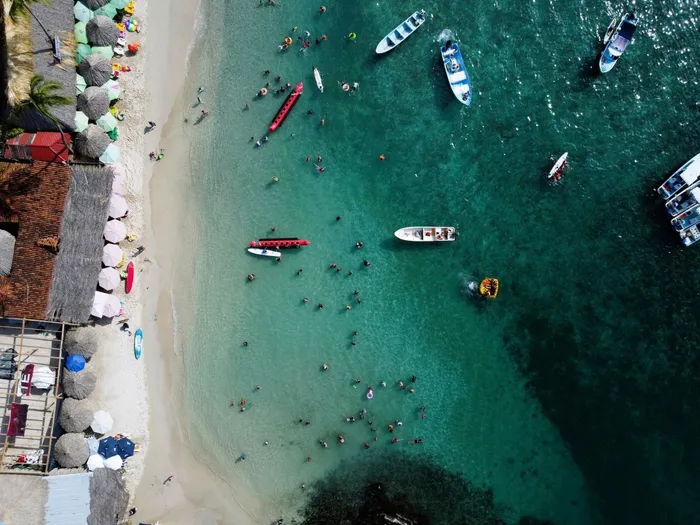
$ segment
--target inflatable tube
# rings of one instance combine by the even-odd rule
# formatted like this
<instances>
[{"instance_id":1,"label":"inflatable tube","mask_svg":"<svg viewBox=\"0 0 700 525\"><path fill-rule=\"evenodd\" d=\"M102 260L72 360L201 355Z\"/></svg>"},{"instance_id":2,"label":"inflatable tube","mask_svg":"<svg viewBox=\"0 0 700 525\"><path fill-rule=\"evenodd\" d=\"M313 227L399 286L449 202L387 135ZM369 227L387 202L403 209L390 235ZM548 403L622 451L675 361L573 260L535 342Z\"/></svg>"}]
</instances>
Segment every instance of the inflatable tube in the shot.
<instances>
[{"instance_id":1,"label":"inflatable tube","mask_svg":"<svg viewBox=\"0 0 700 525\"><path fill-rule=\"evenodd\" d=\"M373 399L373 389L370 387L368 390L366 395L367 399Z\"/></svg>"},{"instance_id":2,"label":"inflatable tube","mask_svg":"<svg viewBox=\"0 0 700 525\"><path fill-rule=\"evenodd\" d=\"M292 38L288 36L284 39L284 44L286 44L288 46L292 44L293 42Z\"/></svg>"},{"instance_id":3,"label":"inflatable tube","mask_svg":"<svg viewBox=\"0 0 700 525\"><path fill-rule=\"evenodd\" d=\"M355 41L357 37L356 33L354 32L350 32L347 38L352 41Z\"/></svg>"},{"instance_id":4,"label":"inflatable tube","mask_svg":"<svg viewBox=\"0 0 700 525\"><path fill-rule=\"evenodd\" d=\"M346 83L342 85L342 89L344 92L348 92L350 89L350 88L349 84Z\"/></svg>"}]
</instances>

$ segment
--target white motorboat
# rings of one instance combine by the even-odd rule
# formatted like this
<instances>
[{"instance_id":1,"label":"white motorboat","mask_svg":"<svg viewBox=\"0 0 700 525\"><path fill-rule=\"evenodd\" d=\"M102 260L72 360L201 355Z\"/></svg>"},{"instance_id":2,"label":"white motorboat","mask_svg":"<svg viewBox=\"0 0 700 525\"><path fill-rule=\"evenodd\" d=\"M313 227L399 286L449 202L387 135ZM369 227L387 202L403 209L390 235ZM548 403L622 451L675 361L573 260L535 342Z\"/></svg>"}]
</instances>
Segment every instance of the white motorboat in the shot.
<instances>
[{"instance_id":1,"label":"white motorboat","mask_svg":"<svg viewBox=\"0 0 700 525\"><path fill-rule=\"evenodd\" d=\"M669 177L657 190L660 195L666 200L668 200L700 179L700 154L697 154Z\"/></svg>"},{"instance_id":2,"label":"white motorboat","mask_svg":"<svg viewBox=\"0 0 700 525\"><path fill-rule=\"evenodd\" d=\"M398 230L393 234L400 240L412 242L446 242L456 240L456 229L452 227L426 226L418 226L416 227L406 227Z\"/></svg>"},{"instance_id":3,"label":"white motorboat","mask_svg":"<svg viewBox=\"0 0 700 525\"><path fill-rule=\"evenodd\" d=\"M452 91L455 97L464 105L470 105L472 97L472 86L466 69L465 62L458 44L448 40L440 49L446 74Z\"/></svg>"},{"instance_id":4,"label":"white motorboat","mask_svg":"<svg viewBox=\"0 0 700 525\"><path fill-rule=\"evenodd\" d=\"M568 152L566 152L562 155L561 155L549 172L548 178L554 178L558 181L561 177L561 173L566 167L567 160L568 156Z\"/></svg>"},{"instance_id":5,"label":"white motorboat","mask_svg":"<svg viewBox=\"0 0 700 525\"><path fill-rule=\"evenodd\" d=\"M324 87L322 81L321 75L319 70L314 66L313 68L313 72L316 84L320 92L323 93L324 91Z\"/></svg>"},{"instance_id":6,"label":"white motorboat","mask_svg":"<svg viewBox=\"0 0 700 525\"><path fill-rule=\"evenodd\" d=\"M281 253L277 251L269 250L264 248L260 249L261 248L248 248L248 252L252 254L261 256L270 257L281 257Z\"/></svg>"},{"instance_id":7,"label":"white motorboat","mask_svg":"<svg viewBox=\"0 0 700 525\"><path fill-rule=\"evenodd\" d=\"M376 54L383 54L395 48L411 35L425 22L425 10L415 12L382 39L376 48Z\"/></svg>"}]
</instances>

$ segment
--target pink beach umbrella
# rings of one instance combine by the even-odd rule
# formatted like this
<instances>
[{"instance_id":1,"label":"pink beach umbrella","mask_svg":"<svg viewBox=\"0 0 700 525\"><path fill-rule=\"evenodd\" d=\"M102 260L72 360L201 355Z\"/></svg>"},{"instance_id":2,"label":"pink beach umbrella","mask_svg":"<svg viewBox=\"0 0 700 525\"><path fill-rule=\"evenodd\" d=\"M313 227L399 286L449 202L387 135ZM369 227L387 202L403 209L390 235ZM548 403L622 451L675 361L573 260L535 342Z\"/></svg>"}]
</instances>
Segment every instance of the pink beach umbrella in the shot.
<instances>
[{"instance_id":1,"label":"pink beach umbrella","mask_svg":"<svg viewBox=\"0 0 700 525\"><path fill-rule=\"evenodd\" d=\"M114 268L110 267L106 267L101 270L98 277L98 282L99 286L105 290L111 291L115 289L119 285L121 281L121 277L119 271Z\"/></svg>"},{"instance_id":2,"label":"pink beach umbrella","mask_svg":"<svg viewBox=\"0 0 700 525\"><path fill-rule=\"evenodd\" d=\"M120 247L115 244L107 244L103 249L103 256L102 261L105 266L111 266L113 267L118 265L121 263L124 256L123 252Z\"/></svg>"},{"instance_id":3,"label":"pink beach umbrella","mask_svg":"<svg viewBox=\"0 0 700 525\"><path fill-rule=\"evenodd\" d=\"M124 166L120 164L113 164L109 167L111 167L114 174L112 189L112 193L118 194L124 196L124 191L123 186L126 180L126 172Z\"/></svg>"},{"instance_id":4,"label":"pink beach umbrella","mask_svg":"<svg viewBox=\"0 0 700 525\"><path fill-rule=\"evenodd\" d=\"M128 205L124 197L120 195L116 194L112 194L110 198L109 205L109 217L115 218L119 218L123 217L127 214L128 210Z\"/></svg>"},{"instance_id":5,"label":"pink beach umbrella","mask_svg":"<svg viewBox=\"0 0 700 525\"><path fill-rule=\"evenodd\" d=\"M124 223L118 220L111 220L107 222L104 230L103 235L106 240L111 243L117 243L125 239L127 235L126 227Z\"/></svg>"}]
</instances>

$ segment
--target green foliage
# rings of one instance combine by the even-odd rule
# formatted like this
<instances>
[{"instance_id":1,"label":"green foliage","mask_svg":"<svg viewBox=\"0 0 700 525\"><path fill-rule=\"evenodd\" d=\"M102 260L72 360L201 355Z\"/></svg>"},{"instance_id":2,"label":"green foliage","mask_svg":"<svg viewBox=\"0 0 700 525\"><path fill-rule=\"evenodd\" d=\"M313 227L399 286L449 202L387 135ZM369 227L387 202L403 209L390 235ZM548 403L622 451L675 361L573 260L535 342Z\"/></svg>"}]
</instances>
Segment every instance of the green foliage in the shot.
<instances>
[{"instance_id":1,"label":"green foliage","mask_svg":"<svg viewBox=\"0 0 700 525\"><path fill-rule=\"evenodd\" d=\"M24 99L12 109L12 116L16 117L28 109L33 108L37 111L51 120L55 121L50 111L55 106L72 104L72 100L69 97L56 93L61 90L62 86L59 82L52 80L48 80L40 75L34 75L30 82L30 89L25 99Z\"/></svg>"},{"instance_id":2,"label":"green foliage","mask_svg":"<svg viewBox=\"0 0 700 525\"><path fill-rule=\"evenodd\" d=\"M49 5L51 4L50 0L10 0L10 7L8 15L12 21L17 22L22 19L27 18L31 12L29 6L33 4L38 3Z\"/></svg>"}]
</instances>

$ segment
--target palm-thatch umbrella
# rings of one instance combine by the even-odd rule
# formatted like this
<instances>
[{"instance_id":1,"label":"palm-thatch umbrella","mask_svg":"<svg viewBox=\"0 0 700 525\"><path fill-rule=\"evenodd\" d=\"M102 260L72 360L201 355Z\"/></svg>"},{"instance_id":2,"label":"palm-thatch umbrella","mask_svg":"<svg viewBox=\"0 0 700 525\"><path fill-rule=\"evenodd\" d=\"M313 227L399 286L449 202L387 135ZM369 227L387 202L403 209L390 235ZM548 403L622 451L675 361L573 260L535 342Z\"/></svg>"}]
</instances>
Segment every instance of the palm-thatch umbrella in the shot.
<instances>
[{"instance_id":1,"label":"palm-thatch umbrella","mask_svg":"<svg viewBox=\"0 0 700 525\"><path fill-rule=\"evenodd\" d=\"M93 356L97 350L97 340L94 328L86 327L82 327L67 331L64 338L64 349L68 354L73 355L75 354L80 355L87 360Z\"/></svg>"},{"instance_id":2,"label":"palm-thatch umbrella","mask_svg":"<svg viewBox=\"0 0 700 525\"><path fill-rule=\"evenodd\" d=\"M126 517L129 495L125 487L125 482L120 471L105 468L95 469L90 484L90 514L87 519L88 525L100 525L104 523L110 523L119 522Z\"/></svg>"},{"instance_id":3,"label":"palm-thatch umbrella","mask_svg":"<svg viewBox=\"0 0 700 525\"><path fill-rule=\"evenodd\" d=\"M109 60L100 54L88 54L79 64L77 68L79 74L83 76L87 85L90 86L101 86L107 82L110 78L112 73L112 66Z\"/></svg>"},{"instance_id":4,"label":"palm-thatch umbrella","mask_svg":"<svg viewBox=\"0 0 700 525\"><path fill-rule=\"evenodd\" d=\"M77 400L68 398L63 401L59 417L59 425L67 432L82 432L91 426L94 414L89 402L86 400Z\"/></svg>"},{"instance_id":5,"label":"palm-thatch umbrella","mask_svg":"<svg viewBox=\"0 0 700 525\"><path fill-rule=\"evenodd\" d=\"M12 266L16 240L14 236L5 230L0 230L0 276L9 276Z\"/></svg>"},{"instance_id":6,"label":"palm-thatch umbrella","mask_svg":"<svg viewBox=\"0 0 700 525\"><path fill-rule=\"evenodd\" d=\"M89 456L89 448L86 440L82 434L74 433L66 433L57 439L54 449L54 457L61 467L68 468L80 467L85 464Z\"/></svg>"},{"instance_id":7,"label":"palm-thatch umbrella","mask_svg":"<svg viewBox=\"0 0 700 525\"><path fill-rule=\"evenodd\" d=\"M92 120L96 120L103 115L109 112L109 97L103 88L92 86L87 88L82 94L77 97L77 108L88 116Z\"/></svg>"},{"instance_id":8,"label":"palm-thatch umbrella","mask_svg":"<svg viewBox=\"0 0 700 525\"><path fill-rule=\"evenodd\" d=\"M89 9L94 11L95 10L109 3L109 0L83 0L83 2Z\"/></svg>"},{"instance_id":9,"label":"palm-thatch umbrella","mask_svg":"<svg viewBox=\"0 0 700 525\"><path fill-rule=\"evenodd\" d=\"M102 155L110 144L110 140L106 133L98 126L91 124L85 130L76 136L74 143L76 151L81 155L92 158L97 158Z\"/></svg>"},{"instance_id":10,"label":"palm-thatch umbrella","mask_svg":"<svg viewBox=\"0 0 700 525\"><path fill-rule=\"evenodd\" d=\"M85 370L76 373L64 369L63 382L63 393L69 397L80 400L84 399L94 391L96 383L96 375L90 370L85 369Z\"/></svg>"},{"instance_id":11,"label":"palm-thatch umbrella","mask_svg":"<svg viewBox=\"0 0 700 525\"><path fill-rule=\"evenodd\" d=\"M87 23L87 37L90 44L100 46L112 46L116 45L119 37L119 32L113 20L112 19L102 15L97 15Z\"/></svg>"}]
</instances>

